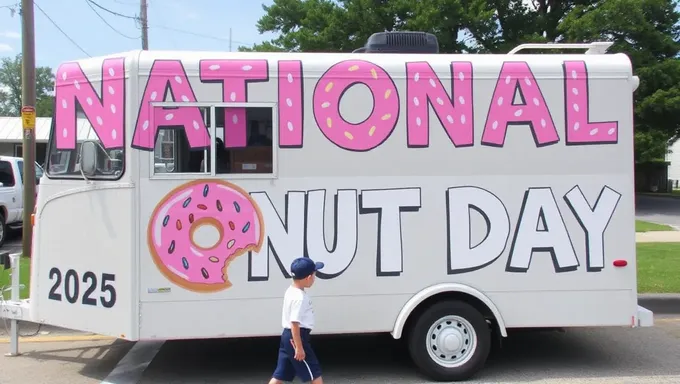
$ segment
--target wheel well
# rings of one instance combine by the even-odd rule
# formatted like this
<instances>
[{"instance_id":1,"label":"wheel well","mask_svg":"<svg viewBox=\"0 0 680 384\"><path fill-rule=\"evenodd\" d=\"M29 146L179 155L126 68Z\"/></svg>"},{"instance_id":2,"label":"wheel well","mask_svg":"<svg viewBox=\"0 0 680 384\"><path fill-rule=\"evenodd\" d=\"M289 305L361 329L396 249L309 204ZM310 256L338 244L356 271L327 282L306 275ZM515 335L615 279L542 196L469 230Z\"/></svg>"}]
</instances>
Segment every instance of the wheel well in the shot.
<instances>
[{"instance_id":1,"label":"wheel well","mask_svg":"<svg viewBox=\"0 0 680 384\"><path fill-rule=\"evenodd\" d=\"M497 321L490 308L479 299L469 294L453 291L449 291L436 294L424 300L415 307L408 317L404 326L404 333L408 334L419 317L422 313L437 302L448 300L455 300L464 302L470 305L480 312L487 321L491 323L493 333L500 335L500 332Z\"/></svg>"},{"instance_id":2,"label":"wheel well","mask_svg":"<svg viewBox=\"0 0 680 384\"><path fill-rule=\"evenodd\" d=\"M5 220L7 217L7 210L5 206L0 206L0 213Z\"/></svg>"}]
</instances>

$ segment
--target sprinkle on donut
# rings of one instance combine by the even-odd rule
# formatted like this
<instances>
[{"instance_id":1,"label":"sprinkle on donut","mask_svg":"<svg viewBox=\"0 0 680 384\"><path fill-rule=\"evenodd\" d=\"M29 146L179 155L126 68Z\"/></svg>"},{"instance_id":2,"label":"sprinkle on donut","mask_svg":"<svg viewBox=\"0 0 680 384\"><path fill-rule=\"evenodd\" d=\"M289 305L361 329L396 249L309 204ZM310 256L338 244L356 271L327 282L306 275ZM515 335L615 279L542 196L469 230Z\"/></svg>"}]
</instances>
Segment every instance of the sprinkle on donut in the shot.
<instances>
[{"instance_id":1,"label":"sprinkle on donut","mask_svg":"<svg viewBox=\"0 0 680 384\"><path fill-rule=\"evenodd\" d=\"M76 102L77 100L104 148L109 149L124 148L125 94L125 58L103 59L102 68L100 97L78 63L72 62L63 64L57 69L55 99L56 145L57 149L76 149Z\"/></svg>"},{"instance_id":2,"label":"sprinkle on donut","mask_svg":"<svg viewBox=\"0 0 680 384\"><path fill-rule=\"evenodd\" d=\"M264 231L261 213L249 194L233 184L219 180L197 180L180 186L164 197L154 210L148 228L148 238L149 250L156 265L167 278L185 289L201 292L215 292L231 286L226 273L228 265L234 258L250 251L259 251L264 239ZM196 242L197 230L204 226L214 227L218 234L218 240L209 246L201 246Z\"/></svg>"},{"instance_id":3,"label":"sprinkle on donut","mask_svg":"<svg viewBox=\"0 0 680 384\"><path fill-rule=\"evenodd\" d=\"M566 126L566 144L573 144L585 143L592 144L612 144L618 142L618 123L614 121L612 122L589 122L589 102L587 69L584 61L565 61L563 66L565 82Z\"/></svg>"},{"instance_id":4,"label":"sprinkle on donut","mask_svg":"<svg viewBox=\"0 0 680 384\"><path fill-rule=\"evenodd\" d=\"M457 147L473 146L474 137L474 122L472 90L472 62L451 62L451 83L452 91L450 97L440 80L428 62L410 62L406 64L407 82L407 132L408 148L429 147L430 109L430 104L452 143Z\"/></svg>"},{"instance_id":5,"label":"sprinkle on donut","mask_svg":"<svg viewBox=\"0 0 680 384\"><path fill-rule=\"evenodd\" d=\"M362 60L346 60L333 65L319 80L315 88L313 98L313 110L315 121L324 135L332 142L341 148L352 151L368 151L382 144L391 134L396 126L399 115L400 101L394 82L384 69L371 62ZM346 121L340 114L340 102L344 92L352 86L359 83L366 85L370 90L373 96L373 110L366 120L357 124L352 124Z\"/></svg>"},{"instance_id":6,"label":"sprinkle on donut","mask_svg":"<svg viewBox=\"0 0 680 384\"><path fill-rule=\"evenodd\" d=\"M502 66L493 95L482 138L482 144L490 146L503 147L508 125L529 125L533 132L533 136L538 147L558 143L559 137L551 115L539 86L526 62L505 62ZM522 102L513 103L518 92Z\"/></svg>"},{"instance_id":7,"label":"sprinkle on donut","mask_svg":"<svg viewBox=\"0 0 680 384\"><path fill-rule=\"evenodd\" d=\"M199 108L195 107L185 107L169 109L161 107L148 107L151 102L173 101L178 102L195 102L196 98L187 77L183 66L180 60L156 60L153 64L140 106L132 143L133 148L148 150L153 150L156 137L159 127L182 127L185 132L189 146L193 149L204 148L210 148L210 137ZM163 100L166 94L170 96L171 100Z\"/></svg>"}]
</instances>

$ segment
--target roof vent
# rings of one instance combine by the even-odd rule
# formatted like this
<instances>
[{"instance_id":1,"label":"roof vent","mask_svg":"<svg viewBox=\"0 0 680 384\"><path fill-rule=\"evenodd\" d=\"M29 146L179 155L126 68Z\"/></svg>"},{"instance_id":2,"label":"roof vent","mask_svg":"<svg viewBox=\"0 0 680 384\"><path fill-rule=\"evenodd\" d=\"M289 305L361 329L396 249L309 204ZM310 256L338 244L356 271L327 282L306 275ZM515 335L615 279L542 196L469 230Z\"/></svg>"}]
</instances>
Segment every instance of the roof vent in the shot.
<instances>
[{"instance_id":1,"label":"roof vent","mask_svg":"<svg viewBox=\"0 0 680 384\"><path fill-rule=\"evenodd\" d=\"M384 32L375 33L369 37L365 46L354 51L353 53L413 53L434 54L439 53L439 47L437 38L432 34L424 32L402 31Z\"/></svg>"}]
</instances>

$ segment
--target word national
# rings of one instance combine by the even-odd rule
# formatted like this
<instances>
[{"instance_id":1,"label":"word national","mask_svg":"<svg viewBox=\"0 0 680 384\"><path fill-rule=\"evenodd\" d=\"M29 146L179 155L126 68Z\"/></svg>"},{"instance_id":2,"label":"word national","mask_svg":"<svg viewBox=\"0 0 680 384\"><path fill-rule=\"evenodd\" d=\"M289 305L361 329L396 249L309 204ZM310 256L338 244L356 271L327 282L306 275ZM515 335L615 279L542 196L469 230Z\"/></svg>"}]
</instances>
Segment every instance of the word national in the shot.
<instances>
[{"instance_id":1,"label":"word national","mask_svg":"<svg viewBox=\"0 0 680 384\"><path fill-rule=\"evenodd\" d=\"M210 136L198 107L167 108L150 106L150 102L207 102L193 91L187 72L198 73L200 82L222 88L222 102L258 102L258 95L248 96L248 84L256 82L276 82L278 90L279 148L303 148L304 129L311 127L304 114L311 113L314 121L326 138L340 148L351 151L369 151L385 143L403 118L409 148L429 147L430 113L431 107L454 147L469 147L474 145L474 105L481 99L488 100L482 108L488 110L483 126L481 145L503 148L507 130L514 125L529 125L537 148L552 145L560 141L557 125L541 89L528 64L522 61L506 61L502 63L492 95L473 95L473 63L455 60L448 65L446 78L438 76L430 63L423 61L407 62L405 68L405 92L399 93L394 79L404 79L404 72L391 74L378 65L366 60L346 60L335 63L317 78L305 78L301 60L231 59L205 59L199 61L197 68L184 68L187 64L179 60L156 60L151 67L135 120L132 147L147 151L153 150L159 127L184 128L191 149L209 148ZM56 145L60 149L73 149L76 145L76 102L80 104L105 148L115 149L124 147L124 136L126 87L124 58L103 59L99 93L76 61L59 66L56 79L57 125ZM584 61L572 60L562 62L564 93L563 103L551 107L565 111L564 134L566 145L616 144L618 140L618 121L589 122L588 72ZM348 123L340 114L339 103L346 90L361 82L372 92L373 109L369 117L359 124ZM225 108L226 135L225 148L246 147L246 127L245 108ZM305 93L304 81L316 83L310 96ZM269 79L274 72L276 79Z\"/></svg>"}]
</instances>

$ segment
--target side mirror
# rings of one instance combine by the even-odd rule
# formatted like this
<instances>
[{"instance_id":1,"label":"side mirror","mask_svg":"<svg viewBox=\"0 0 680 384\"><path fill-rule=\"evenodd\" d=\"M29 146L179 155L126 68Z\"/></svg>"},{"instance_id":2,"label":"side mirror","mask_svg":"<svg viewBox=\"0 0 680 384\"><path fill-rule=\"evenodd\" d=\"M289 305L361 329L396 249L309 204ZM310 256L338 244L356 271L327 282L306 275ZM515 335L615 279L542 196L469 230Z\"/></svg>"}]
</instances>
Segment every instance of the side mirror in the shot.
<instances>
[{"instance_id":1,"label":"side mirror","mask_svg":"<svg viewBox=\"0 0 680 384\"><path fill-rule=\"evenodd\" d=\"M95 142L91 141L86 141L81 144L80 167L82 172L87 176L91 176L95 174L97 169L97 146Z\"/></svg>"}]
</instances>

